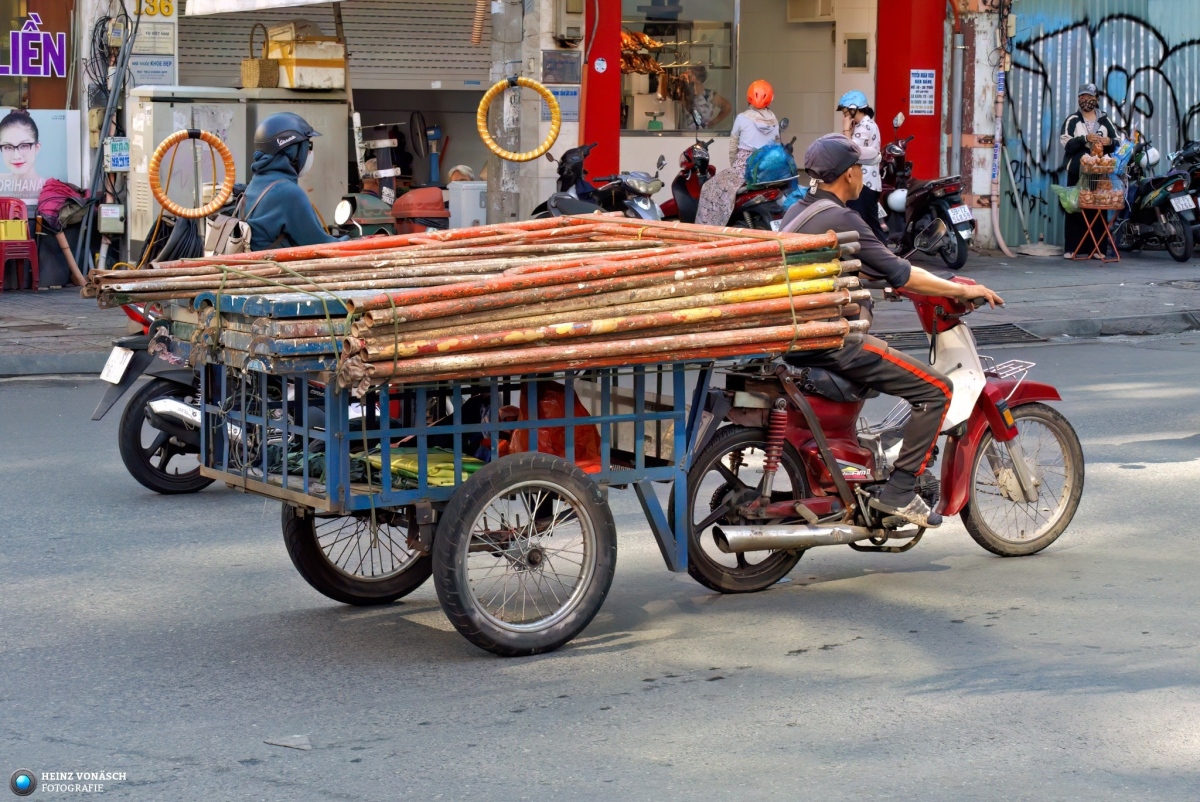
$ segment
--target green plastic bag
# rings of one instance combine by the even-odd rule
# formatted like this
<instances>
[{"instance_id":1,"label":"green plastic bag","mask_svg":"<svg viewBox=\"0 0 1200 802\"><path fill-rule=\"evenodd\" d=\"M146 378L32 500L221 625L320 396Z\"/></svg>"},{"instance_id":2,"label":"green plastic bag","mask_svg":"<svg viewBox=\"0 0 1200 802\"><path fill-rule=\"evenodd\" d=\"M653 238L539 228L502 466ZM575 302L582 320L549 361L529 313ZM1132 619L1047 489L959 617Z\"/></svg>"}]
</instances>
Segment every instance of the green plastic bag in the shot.
<instances>
[{"instance_id":1,"label":"green plastic bag","mask_svg":"<svg viewBox=\"0 0 1200 802\"><path fill-rule=\"evenodd\" d=\"M1051 189L1057 195L1061 205L1065 212L1069 214L1079 213L1080 188L1078 185L1071 187L1064 187L1057 185L1051 185Z\"/></svg>"}]
</instances>

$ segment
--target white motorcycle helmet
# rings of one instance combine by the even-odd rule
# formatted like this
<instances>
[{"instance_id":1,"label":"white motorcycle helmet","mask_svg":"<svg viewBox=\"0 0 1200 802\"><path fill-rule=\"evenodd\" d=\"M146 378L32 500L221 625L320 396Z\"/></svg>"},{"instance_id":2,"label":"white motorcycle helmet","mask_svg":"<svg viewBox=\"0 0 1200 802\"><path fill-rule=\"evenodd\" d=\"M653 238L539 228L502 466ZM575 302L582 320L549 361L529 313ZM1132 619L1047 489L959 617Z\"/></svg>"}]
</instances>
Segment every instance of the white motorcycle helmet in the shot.
<instances>
[{"instance_id":1,"label":"white motorcycle helmet","mask_svg":"<svg viewBox=\"0 0 1200 802\"><path fill-rule=\"evenodd\" d=\"M887 206L892 212L901 213L905 212L908 192L907 189L900 188L890 193L886 201Z\"/></svg>"}]
</instances>

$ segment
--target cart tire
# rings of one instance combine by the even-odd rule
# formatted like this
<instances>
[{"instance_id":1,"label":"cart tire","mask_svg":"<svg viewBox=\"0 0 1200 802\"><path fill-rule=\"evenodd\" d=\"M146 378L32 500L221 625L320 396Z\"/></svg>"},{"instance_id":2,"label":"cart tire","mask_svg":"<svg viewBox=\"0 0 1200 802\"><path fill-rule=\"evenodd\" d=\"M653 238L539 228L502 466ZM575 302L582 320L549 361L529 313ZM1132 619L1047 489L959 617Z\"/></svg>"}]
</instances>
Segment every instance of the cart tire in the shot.
<instances>
[{"instance_id":1,"label":"cart tire","mask_svg":"<svg viewBox=\"0 0 1200 802\"><path fill-rule=\"evenodd\" d=\"M768 435L765 429L733 425L721 428L699 455L694 458L688 474L688 554L688 574L701 585L717 592L729 594L759 592L776 584L790 572L803 556L804 550L765 552L766 556L751 564L745 556L721 555L737 562L736 566L724 564L716 557L711 525L697 532L697 518L715 510L728 491L728 483L713 489L704 480L712 475L716 464L735 451L757 450L761 455ZM775 486L777 494L786 480L794 497L805 497L808 493L803 465L799 454L789 443L785 443ZM674 530L674 489L668 505L670 523ZM730 524L743 522L738 516L718 519Z\"/></svg>"},{"instance_id":2,"label":"cart tire","mask_svg":"<svg viewBox=\"0 0 1200 802\"><path fill-rule=\"evenodd\" d=\"M407 549L404 540L394 541L390 536L404 531L387 520L392 511L379 509L376 514L377 529L389 543L372 548L370 544L370 513L330 517L328 527L311 509L300 510L285 502L282 506L282 527L285 544L293 565L308 584L328 598L346 604L360 606L388 604L409 594L422 585L432 574L432 558ZM346 526L356 527L347 534ZM347 554L352 556L347 560L340 559ZM356 563L353 557L354 553L360 557Z\"/></svg>"},{"instance_id":3,"label":"cart tire","mask_svg":"<svg viewBox=\"0 0 1200 802\"><path fill-rule=\"evenodd\" d=\"M432 550L436 592L450 621L463 636L481 648L502 656L523 656L553 651L571 640L589 624L602 605L613 579L617 553L616 525L600 488L577 466L560 457L535 452L509 455L478 470L454 495L441 515Z\"/></svg>"},{"instance_id":4,"label":"cart tire","mask_svg":"<svg viewBox=\"0 0 1200 802\"><path fill-rule=\"evenodd\" d=\"M135 480L150 490L167 495L195 493L209 486L214 480L201 475L198 450L192 451L185 447L174 447L169 440L156 450L153 442L147 447L142 438L148 404L158 399L169 398L184 400L197 394L197 390L164 378L156 378L146 384L130 398L120 418L118 430L118 446L123 463ZM182 473L170 473L171 463L178 457L190 458L188 454L194 454L194 468Z\"/></svg>"}]
</instances>

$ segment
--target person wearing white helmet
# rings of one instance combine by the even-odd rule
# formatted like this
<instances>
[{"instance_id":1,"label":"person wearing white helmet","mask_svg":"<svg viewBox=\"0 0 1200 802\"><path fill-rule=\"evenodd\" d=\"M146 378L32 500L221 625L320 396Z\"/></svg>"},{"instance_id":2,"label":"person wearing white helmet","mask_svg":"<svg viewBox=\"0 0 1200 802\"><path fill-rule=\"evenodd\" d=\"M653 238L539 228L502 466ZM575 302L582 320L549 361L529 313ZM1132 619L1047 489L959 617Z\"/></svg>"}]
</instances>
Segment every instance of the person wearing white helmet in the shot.
<instances>
[{"instance_id":1,"label":"person wearing white helmet","mask_svg":"<svg viewBox=\"0 0 1200 802\"><path fill-rule=\"evenodd\" d=\"M1115 127L1099 107L1097 86L1091 83L1083 83L1078 90L1078 110L1067 118L1061 130L1060 141L1064 148L1064 162L1061 168L1067 170L1067 186L1074 186L1079 182L1082 157L1089 152L1094 143L1101 144L1105 154L1112 154L1117 146L1117 134ZM1064 229L1064 258L1072 258L1088 231L1088 226L1083 213L1065 214ZM1098 239L1102 232L1095 232Z\"/></svg>"},{"instance_id":2,"label":"person wearing white helmet","mask_svg":"<svg viewBox=\"0 0 1200 802\"><path fill-rule=\"evenodd\" d=\"M847 205L858 212L881 241L886 241L886 236L879 221L878 208L882 187L879 165L881 160L881 133L874 119L875 113L864 93L853 89L842 96L836 109L842 113L842 134L856 142L863 154L863 187L860 197Z\"/></svg>"}]
</instances>

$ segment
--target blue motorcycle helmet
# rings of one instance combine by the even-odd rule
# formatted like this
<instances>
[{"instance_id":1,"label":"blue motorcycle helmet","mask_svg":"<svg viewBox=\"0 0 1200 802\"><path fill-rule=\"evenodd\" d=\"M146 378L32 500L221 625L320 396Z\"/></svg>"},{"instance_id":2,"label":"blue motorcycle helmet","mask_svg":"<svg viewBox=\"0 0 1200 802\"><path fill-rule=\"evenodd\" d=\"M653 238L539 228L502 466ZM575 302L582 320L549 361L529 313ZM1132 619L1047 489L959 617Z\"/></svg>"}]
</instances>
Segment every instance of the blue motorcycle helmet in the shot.
<instances>
[{"instance_id":1,"label":"blue motorcycle helmet","mask_svg":"<svg viewBox=\"0 0 1200 802\"><path fill-rule=\"evenodd\" d=\"M861 91L855 89L844 94L840 99L836 111L848 110L853 113L865 108L869 108L869 102L867 96Z\"/></svg>"}]
</instances>

